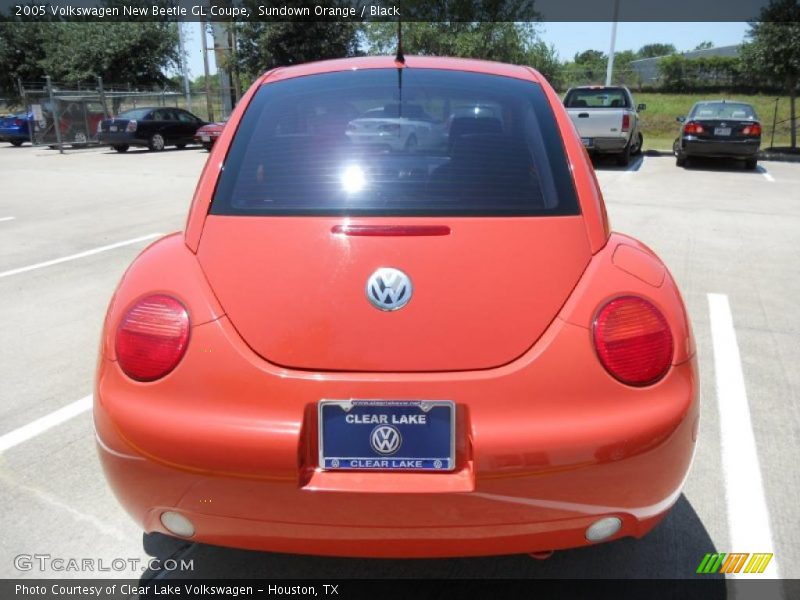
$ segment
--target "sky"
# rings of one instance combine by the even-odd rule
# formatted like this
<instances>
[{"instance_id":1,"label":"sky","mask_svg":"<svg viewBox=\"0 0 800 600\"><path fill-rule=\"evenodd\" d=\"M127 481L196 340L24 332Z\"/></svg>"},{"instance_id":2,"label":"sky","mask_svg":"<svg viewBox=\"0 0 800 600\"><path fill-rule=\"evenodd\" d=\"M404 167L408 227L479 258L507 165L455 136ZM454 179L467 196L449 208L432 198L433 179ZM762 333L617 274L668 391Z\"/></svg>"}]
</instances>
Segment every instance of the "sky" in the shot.
<instances>
[{"instance_id":1,"label":"sky","mask_svg":"<svg viewBox=\"0 0 800 600\"><path fill-rule=\"evenodd\" d=\"M679 51L691 50L704 41L710 41L716 46L734 45L743 42L749 25L744 22L703 23L681 22L676 23L662 22L620 22L617 26L616 51L637 50L648 43L673 43ZM608 22L551 22L540 25L540 36L545 42L554 46L561 60L571 60L575 54L590 49L597 49L607 53L609 49L612 23ZM200 23L191 22L184 24L184 34L191 80L203 74L203 64ZM216 71L213 52L210 52L209 59L211 74Z\"/></svg>"}]
</instances>

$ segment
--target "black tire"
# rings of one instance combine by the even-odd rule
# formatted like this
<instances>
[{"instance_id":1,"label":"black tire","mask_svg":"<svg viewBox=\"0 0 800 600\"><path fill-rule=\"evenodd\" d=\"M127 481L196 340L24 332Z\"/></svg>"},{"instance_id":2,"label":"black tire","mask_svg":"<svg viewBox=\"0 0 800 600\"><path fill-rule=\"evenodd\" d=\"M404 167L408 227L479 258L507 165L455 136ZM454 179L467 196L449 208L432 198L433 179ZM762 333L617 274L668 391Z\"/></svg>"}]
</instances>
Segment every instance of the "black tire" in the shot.
<instances>
[{"instance_id":1,"label":"black tire","mask_svg":"<svg viewBox=\"0 0 800 600\"><path fill-rule=\"evenodd\" d=\"M212 147L212 144L210 143L202 143L202 146L205 150L210 152Z\"/></svg>"},{"instance_id":2,"label":"black tire","mask_svg":"<svg viewBox=\"0 0 800 600\"><path fill-rule=\"evenodd\" d=\"M148 145L149 150L158 152L163 151L166 145L166 141L164 137L159 133L154 133L150 138Z\"/></svg>"},{"instance_id":3,"label":"black tire","mask_svg":"<svg viewBox=\"0 0 800 600\"><path fill-rule=\"evenodd\" d=\"M631 146L629 142L623 151L618 155L617 160L617 166L627 167L630 163L631 155Z\"/></svg>"},{"instance_id":4,"label":"black tire","mask_svg":"<svg viewBox=\"0 0 800 600\"><path fill-rule=\"evenodd\" d=\"M10 140L10 144L11 142L12 146L19 147L25 142L22 140Z\"/></svg>"},{"instance_id":5,"label":"black tire","mask_svg":"<svg viewBox=\"0 0 800 600\"><path fill-rule=\"evenodd\" d=\"M129 145L114 145L113 147L117 152L122 153L127 152L129 148Z\"/></svg>"},{"instance_id":6,"label":"black tire","mask_svg":"<svg viewBox=\"0 0 800 600\"><path fill-rule=\"evenodd\" d=\"M638 156L642 154L643 146L643 136L640 132L637 135L637 141L638 139L637 145L632 153L633 155Z\"/></svg>"},{"instance_id":7,"label":"black tire","mask_svg":"<svg viewBox=\"0 0 800 600\"><path fill-rule=\"evenodd\" d=\"M746 159L745 164L745 168L748 170L755 170L757 167L757 162L758 164L757 158L753 157L754 158L750 158Z\"/></svg>"},{"instance_id":8,"label":"black tire","mask_svg":"<svg viewBox=\"0 0 800 600\"><path fill-rule=\"evenodd\" d=\"M74 147L81 147L87 145L89 140L87 135L84 131L77 130L72 137L73 139L71 145Z\"/></svg>"},{"instance_id":9,"label":"black tire","mask_svg":"<svg viewBox=\"0 0 800 600\"><path fill-rule=\"evenodd\" d=\"M679 154L676 157L676 166L679 167L685 167L686 165L686 159L685 155Z\"/></svg>"}]
</instances>

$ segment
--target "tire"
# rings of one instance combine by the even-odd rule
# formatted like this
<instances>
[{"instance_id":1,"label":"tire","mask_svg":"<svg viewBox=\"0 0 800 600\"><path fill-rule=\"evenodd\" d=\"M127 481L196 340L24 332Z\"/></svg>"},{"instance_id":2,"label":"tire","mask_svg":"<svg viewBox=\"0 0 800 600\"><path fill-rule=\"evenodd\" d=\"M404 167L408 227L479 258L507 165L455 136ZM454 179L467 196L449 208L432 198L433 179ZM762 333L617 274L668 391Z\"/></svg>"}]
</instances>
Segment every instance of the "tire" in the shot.
<instances>
[{"instance_id":1,"label":"tire","mask_svg":"<svg viewBox=\"0 0 800 600\"><path fill-rule=\"evenodd\" d=\"M638 142L637 145L632 153L633 155L638 156L642 154L643 144L643 135L640 133L637 134L637 138Z\"/></svg>"},{"instance_id":2,"label":"tire","mask_svg":"<svg viewBox=\"0 0 800 600\"><path fill-rule=\"evenodd\" d=\"M22 140L10 140L10 144L11 142L12 146L19 147L25 142Z\"/></svg>"},{"instance_id":3,"label":"tire","mask_svg":"<svg viewBox=\"0 0 800 600\"><path fill-rule=\"evenodd\" d=\"M629 165L631 157L631 146L629 142L625 148L622 152L617 158L617 166L627 167Z\"/></svg>"},{"instance_id":4,"label":"tire","mask_svg":"<svg viewBox=\"0 0 800 600\"><path fill-rule=\"evenodd\" d=\"M679 167L685 167L686 165L686 158L684 155L678 154L676 157L676 166Z\"/></svg>"},{"instance_id":5,"label":"tire","mask_svg":"<svg viewBox=\"0 0 800 600\"><path fill-rule=\"evenodd\" d=\"M202 147L207 151L210 152L212 147L212 144L210 143L202 143Z\"/></svg>"},{"instance_id":6,"label":"tire","mask_svg":"<svg viewBox=\"0 0 800 600\"><path fill-rule=\"evenodd\" d=\"M162 135L158 133L154 133L150 138L148 145L149 150L158 152L163 151L166 145L166 141Z\"/></svg>"},{"instance_id":7,"label":"tire","mask_svg":"<svg viewBox=\"0 0 800 600\"><path fill-rule=\"evenodd\" d=\"M81 131L77 131L74 135L72 145L75 146L85 146L88 142L88 137L85 132Z\"/></svg>"},{"instance_id":8,"label":"tire","mask_svg":"<svg viewBox=\"0 0 800 600\"><path fill-rule=\"evenodd\" d=\"M175 145L178 150L181 150L185 148L187 144L183 143L181 143Z\"/></svg>"},{"instance_id":9,"label":"tire","mask_svg":"<svg viewBox=\"0 0 800 600\"><path fill-rule=\"evenodd\" d=\"M113 148L119 153L123 153L128 151L129 147L129 145L114 145Z\"/></svg>"},{"instance_id":10,"label":"tire","mask_svg":"<svg viewBox=\"0 0 800 600\"><path fill-rule=\"evenodd\" d=\"M754 158L750 158L746 159L745 164L745 168L748 170L755 170L757 167L757 162L758 164L757 158L753 157Z\"/></svg>"}]
</instances>

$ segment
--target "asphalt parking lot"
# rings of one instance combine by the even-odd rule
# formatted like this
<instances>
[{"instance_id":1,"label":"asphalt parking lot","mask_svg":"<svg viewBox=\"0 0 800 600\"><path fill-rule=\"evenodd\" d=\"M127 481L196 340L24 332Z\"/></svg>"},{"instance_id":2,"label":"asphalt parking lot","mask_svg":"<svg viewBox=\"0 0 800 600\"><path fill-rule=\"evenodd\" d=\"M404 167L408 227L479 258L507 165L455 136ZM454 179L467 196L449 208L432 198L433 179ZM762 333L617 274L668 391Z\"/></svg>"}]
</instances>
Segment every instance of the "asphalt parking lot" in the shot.
<instances>
[{"instance_id":1,"label":"asphalt parking lot","mask_svg":"<svg viewBox=\"0 0 800 600\"><path fill-rule=\"evenodd\" d=\"M70 152L62 156L45 148L0 146L0 302L0 503L0 577L142 577L140 567L93 573L19 568L18 555L103 559L108 567L114 558L146 560L150 554L194 559L194 571L165 576L306 578L371 577L693 577L701 558L708 552L773 552L766 576L800 579L800 470L797 459L800 436L800 332L797 315L800 294L800 164L763 162L755 173L735 164L704 163L687 170L676 168L672 157L643 157L626 169L601 165L597 169L614 229L640 238L662 257L679 283L693 321L701 370L702 415L698 451L682 497L668 518L647 537L558 553L544 562L524 556L422 561L331 559L248 552L148 539L145 549L142 535L108 491L96 457L89 398L102 319L115 285L134 256L159 235L182 228L196 182L208 154L196 148L155 153L134 150L124 155L103 149Z\"/></svg>"}]
</instances>

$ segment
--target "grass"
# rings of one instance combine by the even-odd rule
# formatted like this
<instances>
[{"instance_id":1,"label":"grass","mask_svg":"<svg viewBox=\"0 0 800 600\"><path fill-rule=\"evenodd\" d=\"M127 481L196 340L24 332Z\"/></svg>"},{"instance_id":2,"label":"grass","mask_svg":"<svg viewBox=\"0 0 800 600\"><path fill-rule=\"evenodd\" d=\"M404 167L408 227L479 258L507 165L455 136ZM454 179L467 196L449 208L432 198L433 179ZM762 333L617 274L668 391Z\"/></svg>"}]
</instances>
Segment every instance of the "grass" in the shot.
<instances>
[{"instance_id":1,"label":"grass","mask_svg":"<svg viewBox=\"0 0 800 600\"><path fill-rule=\"evenodd\" d=\"M675 121L676 116L686 115L695 101L719 99L742 101L753 105L760 119L763 128L762 139L762 149L771 146L772 127L776 95L761 95L698 93L694 94L634 93L634 98L637 103L645 103L648 107L641 115L645 149L671 150L673 142L678 134L680 125ZM778 102L777 122L774 141L775 146L788 146L790 142L789 115L789 97L781 97ZM800 102L798 102L798 111L800 111Z\"/></svg>"}]
</instances>

